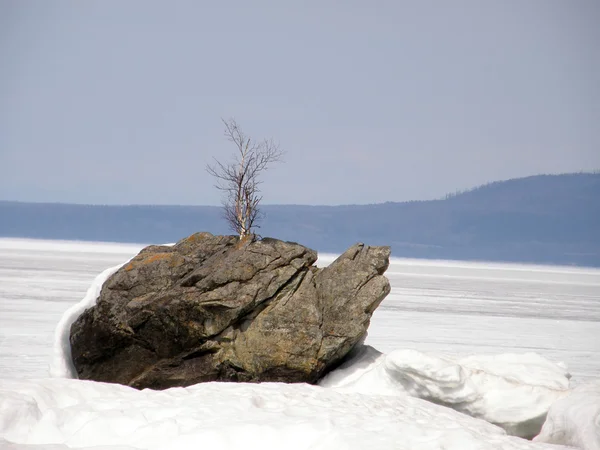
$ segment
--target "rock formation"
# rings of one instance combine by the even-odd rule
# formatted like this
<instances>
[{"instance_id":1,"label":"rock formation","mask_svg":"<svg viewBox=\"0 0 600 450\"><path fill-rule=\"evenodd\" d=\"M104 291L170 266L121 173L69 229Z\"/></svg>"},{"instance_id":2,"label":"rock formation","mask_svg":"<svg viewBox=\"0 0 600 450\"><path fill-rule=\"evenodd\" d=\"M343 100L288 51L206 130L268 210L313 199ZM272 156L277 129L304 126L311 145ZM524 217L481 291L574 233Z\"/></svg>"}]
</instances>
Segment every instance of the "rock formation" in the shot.
<instances>
[{"instance_id":1,"label":"rock formation","mask_svg":"<svg viewBox=\"0 0 600 450\"><path fill-rule=\"evenodd\" d=\"M72 325L70 339L73 362L80 378L124 384L139 388L162 389L175 386L185 386L205 381L261 381L314 382L343 358L366 333L372 313L390 290L389 281L383 275L389 264L390 248L355 244L329 266L322 269L315 267L316 252L298 244L271 239L241 241L235 236L214 236L208 233L197 233L171 246L151 246L144 249L106 281L95 306L85 311Z\"/></svg>"}]
</instances>

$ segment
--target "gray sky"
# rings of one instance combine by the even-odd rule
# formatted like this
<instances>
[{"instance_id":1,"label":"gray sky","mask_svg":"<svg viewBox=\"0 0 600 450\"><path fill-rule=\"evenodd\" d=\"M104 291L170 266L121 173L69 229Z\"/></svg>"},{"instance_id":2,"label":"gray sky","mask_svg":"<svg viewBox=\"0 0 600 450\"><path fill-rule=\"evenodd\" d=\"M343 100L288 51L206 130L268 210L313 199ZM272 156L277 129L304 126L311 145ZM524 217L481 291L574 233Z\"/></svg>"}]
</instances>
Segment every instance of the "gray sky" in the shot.
<instances>
[{"instance_id":1,"label":"gray sky","mask_svg":"<svg viewBox=\"0 0 600 450\"><path fill-rule=\"evenodd\" d=\"M220 117L235 117L246 133L258 138L273 137L287 152L284 163L273 167L264 177L264 203L335 204L430 199L484 182L541 173L554 173L600 169L600 4L599 0L398 1L226 1L0 0L0 199L115 204L140 203L181 204L219 204L219 195L204 168L213 156L227 160L233 149L224 137Z\"/></svg>"}]
</instances>

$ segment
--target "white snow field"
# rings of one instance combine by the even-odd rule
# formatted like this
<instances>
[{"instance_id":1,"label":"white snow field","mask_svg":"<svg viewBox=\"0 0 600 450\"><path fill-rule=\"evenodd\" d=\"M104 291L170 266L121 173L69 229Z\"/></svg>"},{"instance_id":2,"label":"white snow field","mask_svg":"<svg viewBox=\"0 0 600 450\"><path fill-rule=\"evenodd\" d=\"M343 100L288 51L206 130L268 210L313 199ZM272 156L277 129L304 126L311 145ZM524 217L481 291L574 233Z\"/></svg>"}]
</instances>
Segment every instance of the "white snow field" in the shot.
<instances>
[{"instance_id":1,"label":"white snow field","mask_svg":"<svg viewBox=\"0 0 600 450\"><path fill-rule=\"evenodd\" d=\"M95 297L106 269L123 263L143 248L139 245L0 239L0 449L198 449L202 448L259 449L551 449L566 448L545 443L554 442L591 450L600 449L600 383L593 380L600 378L600 269L393 259L387 274L393 290L374 314L365 347L357 350L355 357L316 386L273 383L253 384L209 383L163 391L139 391L122 386L47 376L51 360L53 376L69 376L68 347L64 345L67 328L87 290L86 302ZM540 420L540 412L550 407L549 417L535 442L507 435L501 427L416 397L421 397L462 410L509 428L529 418ZM566 365L576 388L567 391ZM334 257L325 254L318 264L328 264ZM54 331L58 324L57 343L54 347Z\"/></svg>"}]
</instances>

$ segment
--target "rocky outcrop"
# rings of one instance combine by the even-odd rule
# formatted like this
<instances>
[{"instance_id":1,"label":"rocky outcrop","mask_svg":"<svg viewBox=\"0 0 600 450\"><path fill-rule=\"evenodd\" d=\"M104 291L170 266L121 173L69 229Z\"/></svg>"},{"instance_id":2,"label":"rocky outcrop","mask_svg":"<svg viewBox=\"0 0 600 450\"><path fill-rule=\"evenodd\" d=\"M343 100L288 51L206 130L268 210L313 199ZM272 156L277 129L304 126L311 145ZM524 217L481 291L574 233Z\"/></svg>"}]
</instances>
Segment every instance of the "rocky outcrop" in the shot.
<instances>
[{"instance_id":1,"label":"rocky outcrop","mask_svg":"<svg viewBox=\"0 0 600 450\"><path fill-rule=\"evenodd\" d=\"M70 339L73 362L79 378L119 383L139 388L161 389L176 386L185 386L205 381L263 381L314 382L330 368L338 363L366 333L372 313L391 289L383 274L389 265L389 247L353 246L325 269L315 268L317 253L299 244L270 239L240 241L236 236L214 236L208 233L197 233L171 246L148 246L106 281L95 306L85 311L72 325Z\"/></svg>"}]
</instances>

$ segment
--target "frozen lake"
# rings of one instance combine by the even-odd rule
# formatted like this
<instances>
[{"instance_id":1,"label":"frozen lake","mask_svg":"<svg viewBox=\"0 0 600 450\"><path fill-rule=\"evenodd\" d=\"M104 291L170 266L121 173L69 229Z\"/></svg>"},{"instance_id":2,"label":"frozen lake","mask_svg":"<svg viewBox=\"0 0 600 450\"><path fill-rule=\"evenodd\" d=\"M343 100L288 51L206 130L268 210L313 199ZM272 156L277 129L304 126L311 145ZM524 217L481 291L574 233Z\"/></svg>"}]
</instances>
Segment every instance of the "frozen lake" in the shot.
<instances>
[{"instance_id":1,"label":"frozen lake","mask_svg":"<svg viewBox=\"0 0 600 450\"><path fill-rule=\"evenodd\" d=\"M392 291L375 313L372 320L367 343L384 352L405 348L462 355L478 353L536 352L552 360L565 362L573 375L574 384L600 376L600 269L506 264L393 259L386 274L391 281ZM96 275L108 267L124 262L139 251L141 245L0 239L0 378L37 378L46 376L52 347L54 329L64 311L71 305L80 300ZM326 254L321 260L322 265L332 258Z\"/></svg>"}]
</instances>

